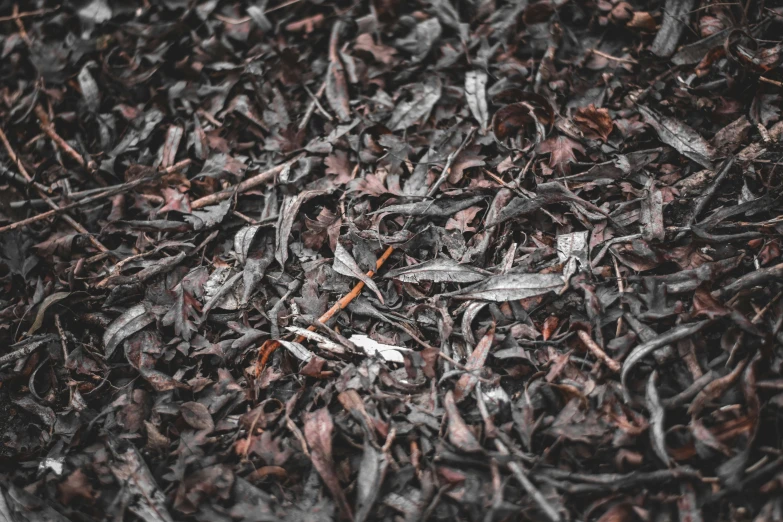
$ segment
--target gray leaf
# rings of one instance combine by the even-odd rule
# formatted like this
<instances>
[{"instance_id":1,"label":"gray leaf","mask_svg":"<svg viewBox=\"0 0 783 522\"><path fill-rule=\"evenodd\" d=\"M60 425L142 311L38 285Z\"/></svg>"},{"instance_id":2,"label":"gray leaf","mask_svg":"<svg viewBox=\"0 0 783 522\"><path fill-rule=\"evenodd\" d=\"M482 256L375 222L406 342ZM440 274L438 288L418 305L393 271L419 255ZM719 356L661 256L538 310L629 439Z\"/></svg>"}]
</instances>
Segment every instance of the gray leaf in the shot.
<instances>
[{"instance_id":1,"label":"gray leaf","mask_svg":"<svg viewBox=\"0 0 783 522\"><path fill-rule=\"evenodd\" d=\"M709 319L700 322L681 325L642 344L633 349L624 362L621 372L621 381L624 397L627 403L630 401L630 394L628 391L626 383L628 375L633 367L645 357L661 347L672 343L693 335L710 323Z\"/></svg>"},{"instance_id":2,"label":"gray leaf","mask_svg":"<svg viewBox=\"0 0 783 522\"><path fill-rule=\"evenodd\" d=\"M300 360L304 362L309 362L312 358L314 356L312 352L308 351L302 344L296 342L292 342L281 340L277 341L285 348L295 357Z\"/></svg>"},{"instance_id":3,"label":"gray leaf","mask_svg":"<svg viewBox=\"0 0 783 522\"><path fill-rule=\"evenodd\" d=\"M682 122L665 116L639 104L638 110L648 124L653 127L661 140L672 147L685 156L710 170L714 169L712 162L716 154L715 149L696 131Z\"/></svg>"},{"instance_id":4,"label":"gray leaf","mask_svg":"<svg viewBox=\"0 0 783 522\"><path fill-rule=\"evenodd\" d=\"M400 213L398 214L417 216L447 217L452 215L459 211L469 207L482 200L482 195L458 201L449 200L429 201L421 201L410 203L387 206L369 214L371 215L378 214Z\"/></svg>"},{"instance_id":5,"label":"gray leaf","mask_svg":"<svg viewBox=\"0 0 783 522\"><path fill-rule=\"evenodd\" d=\"M481 126L482 131L486 131L489 119L486 92L487 74L482 71L467 71L465 81L465 91L467 102L472 114Z\"/></svg>"},{"instance_id":6,"label":"gray leaf","mask_svg":"<svg viewBox=\"0 0 783 522\"><path fill-rule=\"evenodd\" d=\"M283 268L288 256L288 245L291 229L303 203L319 195L327 193L327 191L319 190L309 190L298 193L296 196L286 196L279 213L279 217L276 229L276 240L275 257Z\"/></svg>"},{"instance_id":7,"label":"gray leaf","mask_svg":"<svg viewBox=\"0 0 783 522\"><path fill-rule=\"evenodd\" d=\"M476 282L484 280L489 273L472 266L460 264L449 258L439 258L411 266L399 268L388 272L384 277L410 283L418 283L422 281L444 282L467 283Z\"/></svg>"},{"instance_id":8,"label":"gray leaf","mask_svg":"<svg viewBox=\"0 0 783 522\"><path fill-rule=\"evenodd\" d=\"M144 304L141 303L128 309L107 327L103 337L104 346L106 357L110 358L116 348L124 339L153 322L154 316L149 312Z\"/></svg>"},{"instance_id":9,"label":"gray leaf","mask_svg":"<svg viewBox=\"0 0 783 522\"><path fill-rule=\"evenodd\" d=\"M228 213L232 202L231 199L227 199L218 204L205 207L201 210L194 210L189 214L183 216L185 220L193 225L194 230L200 230L204 228L209 228L218 224L223 220Z\"/></svg>"},{"instance_id":10,"label":"gray leaf","mask_svg":"<svg viewBox=\"0 0 783 522\"><path fill-rule=\"evenodd\" d=\"M385 303L383 297L379 289L371 277L369 277L361 270L351 254L346 250L342 244L338 242L336 247L333 268L337 273L351 277L354 277L360 280L375 293L381 303Z\"/></svg>"},{"instance_id":11,"label":"gray leaf","mask_svg":"<svg viewBox=\"0 0 783 522\"><path fill-rule=\"evenodd\" d=\"M442 88L441 80L435 75L431 75L424 82L414 85L411 89L411 99L398 104L386 125L394 131L406 129L418 122L423 121L430 112L441 96Z\"/></svg>"},{"instance_id":12,"label":"gray leaf","mask_svg":"<svg viewBox=\"0 0 783 522\"><path fill-rule=\"evenodd\" d=\"M244 227L238 231L234 238L234 248L237 261L243 265L246 263L248 253L254 238L257 232L262 227L259 225L250 225L245 227Z\"/></svg>"},{"instance_id":13,"label":"gray leaf","mask_svg":"<svg viewBox=\"0 0 783 522\"><path fill-rule=\"evenodd\" d=\"M564 281L562 276L555 274L504 274L490 277L483 282L466 289L454 296L461 299L469 299L486 300L500 302L523 299L545 294L551 291L557 291L563 287Z\"/></svg>"},{"instance_id":14,"label":"gray leaf","mask_svg":"<svg viewBox=\"0 0 783 522\"><path fill-rule=\"evenodd\" d=\"M100 92L96 82L89 71L89 70L86 64L81 70L77 77L78 82L85 102L90 111L97 112L100 104Z\"/></svg>"}]
</instances>

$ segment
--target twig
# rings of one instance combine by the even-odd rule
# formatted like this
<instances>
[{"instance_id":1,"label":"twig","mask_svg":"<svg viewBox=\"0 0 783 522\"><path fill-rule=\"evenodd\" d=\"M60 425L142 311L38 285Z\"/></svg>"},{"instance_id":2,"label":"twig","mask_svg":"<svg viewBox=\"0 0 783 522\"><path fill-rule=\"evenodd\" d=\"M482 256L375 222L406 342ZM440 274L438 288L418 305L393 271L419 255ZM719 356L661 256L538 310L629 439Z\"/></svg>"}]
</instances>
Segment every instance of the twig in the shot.
<instances>
[{"instance_id":1,"label":"twig","mask_svg":"<svg viewBox=\"0 0 783 522\"><path fill-rule=\"evenodd\" d=\"M590 49L589 52L610 60L622 63L633 64L638 64L639 62L633 59L619 58L603 52L596 49Z\"/></svg>"},{"instance_id":2,"label":"twig","mask_svg":"<svg viewBox=\"0 0 783 522\"><path fill-rule=\"evenodd\" d=\"M41 105L36 105L35 112L39 120L39 125L42 131L54 141L56 145L78 163L81 167L86 168L87 165L83 157L74 149L57 133L54 125L51 121ZM105 186L105 181L96 176L96 180Z\"/></svg>"},{"instance_id":3,"label":"twig","mask_svg":"<svg viewBox=\"0 0 783 522\"><path fill-rule=\"evenodd\" d=\"M607 366L613 373L619 373L621 369L621 364L609 357L585 330L579 330L578 335L580 339L593 355Z\"/></svg>"},{"instance_id":4,"label":"twig","mask_svg":"<svg viewBox=\"0 0 783 522\"><path fill-rule=\"evenodd\" d=\"M43 15L59 10L60 6L58 5L57 7L48 9L40 9L33 11L18 13L8 16L4 16L0 17L0 22L13 21L24 18Z\"/></svg>"},{"instance_id":5,"label":"twig","mask_svg":"<svg viewBox=\"0 0 783 522\"><path fill-rule=\"evenodd\" d=\"M158 174L137 179L108 189L95 195L86 197L68 205L58 207L38 215L19 221L13 223L4 227L0 227L0 234L49 218L75 208L128 191L140 185L156 179L161 175L174 172L188 166L191 162L190 158L169 167L161 170Z\"/></svg>"},{"instance_id":6,"label":"twig","mask_svg":"<svg viewBox=\"0 0 783 522\"><path fill-rule=\"evenodd\" d=\"M548 519L553 522L561 522L561 517L557 511L547 500L538 488L530 481L521 465L517 461L510 460L507 464L507 466L517 480L545 514ZM509 455L510 453L507 447L499 440L495 439L495 445L499 452L504 455Z\"/></svg>"},{"instance_id":7,"label":"twig","mask_svg":"<svg viewBox=\"0 0 783 522\"><path fill-rule=\"evenodd\" d=\"M303 118L298 127L299 130L301 130L308 126L309 121L314 113L316 109L316 103L318 99L322 96L325 91L327 81L325 78L316 94L314 99L312 99L307 109Z\"/></svg>"},{"instance_id":8,"label":"twig","mask_svg":"<svg viewBox=\"0 0 783 522\"><path fill-rule=\"evenodd\" d=\"M264 11L264 14L268 14L278 10L295 4L301 1L302 0L290 0L286 2L284 2L281 4L268 9Z\"/></svg>"},{"instance_id":9,"label":"twig","mask_svg":"<svg viewBox=\"0 0 783 522\"><path fill-rule=\"evenodd\" d=\"M229 198L236 194L244 192L270 181L283 170L297 161L305 155L300 154L295 157L285 162L258 174L230 188L201 198L191 203L191 209L197 209L214 204Z\"/></svg>"},{"instance_id":10,"label":"twig","mask_svg":"<svg viewBox=\"0 0 783 522\"><path fill-rule=\"evenodd\" d=\"M0 128L0 141L2 141L11 160L16 164L20 172L29 183L34 184L39 195L52 209L57 209L60 207L53 200L46 195L45 191L37 187L32 178L27 172L14 151L5 133ZM63 218L72 228L78 232L87 236L89 241L102 253L117 257L88 231L80 224L66 213Z\"/></svg>"},{"instance_id":11,"label":"twig","mask_svg":"<svg viewBox=\"0 0 783 522\"><path fill-rule=\"evenodd\" d=\"M328 121L333 121L334 119L329 113L321 104L318 99L320 96L315 96L305 84L304 88L310 97L317 108Z\"/></svg>"},{"instance_id":12,"label":"twig","mask_svg":"<svg viewBox=\"0 0 783 522\"><path fill-rule=\"evenodd\" d=\"M12 18L17 26L20 36L27 46L29 47L33 44L29 36L19 15L19 9L17 4L14 4L12 11Z\"/></svg>"},{"instance_id":13,"label":"twig","mask_svg":"<svg viewBox=\"0 0 783 522\"><path fill-rule=\"evenodd\" d=\"M783 83L778 81L767 78L763 76L760 76L759 79L760 81L774 85L783 88Z\"/></svg>"}]
</instances>

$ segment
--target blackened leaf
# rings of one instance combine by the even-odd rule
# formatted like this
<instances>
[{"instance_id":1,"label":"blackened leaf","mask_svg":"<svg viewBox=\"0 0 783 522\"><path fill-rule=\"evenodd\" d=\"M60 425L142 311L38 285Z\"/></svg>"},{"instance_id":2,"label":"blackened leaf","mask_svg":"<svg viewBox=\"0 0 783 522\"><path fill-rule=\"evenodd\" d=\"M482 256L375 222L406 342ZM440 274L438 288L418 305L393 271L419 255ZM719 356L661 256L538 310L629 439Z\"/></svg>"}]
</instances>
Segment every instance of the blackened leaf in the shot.
<instances>
[{"instance_id":1,"label":"blackened leaf","mask_svg":"<svg viewBox=\"0 0 783 522\"><path fill-rule=\"evenodd\" d=\"M116 461L112 462L109 467L119 483L128 489L130 502L129 510L142 520L153 522L173 522L173 519L169 513L166 504L166 499L163 490L159 487L141 455L135 447L130 445L124 453L118 454Z\"/></svg>"},{"instance_id":2,"label":"blackened leaf","mask_svg":"<svg viewBox=\"0 0 783 522\"><path fill-rule=\"evenodd\" d=\"M372 508L379 493L385 477L389 462L385 453L376 449L372 444L365 442L362 459L359 468L359 473L357 479L357 493L355 522L364 522L370 515Z\"/></svg>"},{"instance_id":3,"label":"blackened leaf","mask_svg":"<svg viewBox=\"0 0 783 522\"><path fill-rule=\"evenodd\" d=\"M468 265L460 264L450 258L439 258L410 266L391 270L383 277L397 280L408 283L418 283L424 281L443 282L468 283L482 281L489 273L475 267Z\"/></svg>"},{"instance_id":4,"label":"blackened leaf","mask_svg":"<svg viewBox=\"0 0 783 522\"><path fill-rule=\"evenodd\" d=\"M690 159L710 170L714 169L712 162L716 155L715 149L695 130L678 120L670 118L640 104L638 110L648 124L652 126L662 141Z\"/></svg>"},{"instance_id":5,"label":"blackened leaf","mask_svg":"<svg viewBox=\"0 0 783 522\"><path fill-rule=\"evenodd\" d=\"M291 342L282 340L278 340L279 343L298 359L304 362L309 362L314 356L314 354L308 350L301 344L297 342Z\"/></svg>"},{"instance_id":6,"label":"blackened leaf","mask_svg":"<svg viewBox=\"0 0 783 522\"><path fill-rule=\"evenodd\" d=\"M51 306L71 295L71 292L55 292L45 298L38 308L37 314L34 322L26 334L31 335L42 326L46 311Z\"/></svg>"},{"instance_id":7,"label":"blackened leaf","mask_svg":"<svg viewBox=\"0 0 783 522\"><path fill-rule=\"evenodd\" d=\"M498 302L523 299L540 295L559 290L563 287L564 281L562 276L555 274L504 274L490 277L480 283L455 294L456 298L494 301Z\"/></svg>"},{"instance_id":8,"label":"blackened leaf","mask_svg":"<svg viewBox=\"0 0 783 522\"><path fill-rule=\"evenodd\" d=\"M666 450L665 437L665 411L661 403L657 388L657 371L653 371L648 379L646 391L647 408L650 413L650 435L653 448L656 454L665 464L669 465L670 459Z\"/></svg>"},{"instance_id":9,"label":"blackened leaf","mask_svg":"<svg viewBox=\"0 0 783 522\"><path fill-rule=\"evenodd\" d=\"M57 419L57 418L54 412L50 407L42 405L35 401L32 396L28 395L14 401L14 403L35 415L49 428L53 427Z\"/></svg>"},{"instance_id":10,"label":"blackened leaf","mask_svg":"<svg viewBox=\"0 0 783 522\"><path fill-rule=\"evenodd\" d=\"M642 200L640 218L643 239L647 241L655 240L662 241L665 236L663 213L663 194L653 181L648 187L646 197Z\"/></svg>"},{"instance_id":11,"label":"blackened leaf","mask_svg":"<svg viewBox=\"0 0 783 522\"><path fill-rule=\"evenodd\" d=\"M665 5L663 22L651 47L652 52L661 57L667 57L672 55L676 49L683 31L687 28L690 15L694 5L694 0L667 0Z\"/></svg>"},{"instance_id":12,"label":"blackened leaf","mask_svg":"<svg viewBox=\"0 0 783 522\"><path fill-rule=\"evenodd\" d=\"M245 264L247 257L256 234L261 227L260 225L251 225L241 228L234 237L234 249L237 260L241 265Z\"/></svg>"},{"instance_id":13,"label":"blackened leaf","mask_svg":"<svg viewBox=\"0 0 783 522\"><path fill-rule=\"evenodd\" d=\"M636 347L629 355L624 362L621 372L621 381L626 401L630 401L630 396L626 385L628 376L630 372L642 359L656 350L664 346L698 333L702 329L710 323L709 319L701 322L680 325Z\"/></svg>"}]
</instances>

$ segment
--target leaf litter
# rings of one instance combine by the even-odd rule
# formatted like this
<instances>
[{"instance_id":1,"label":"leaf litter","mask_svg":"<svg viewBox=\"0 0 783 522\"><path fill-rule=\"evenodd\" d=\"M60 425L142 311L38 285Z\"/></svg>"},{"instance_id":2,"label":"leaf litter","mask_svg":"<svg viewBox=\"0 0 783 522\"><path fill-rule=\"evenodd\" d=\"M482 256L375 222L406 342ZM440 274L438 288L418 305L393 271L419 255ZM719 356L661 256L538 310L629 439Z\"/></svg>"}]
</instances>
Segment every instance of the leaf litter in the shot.
<instances>
[{"instance_id":1,"label":"leaf litter","mask_svg":"<svg viewBox=\"0 0 783 522\"><path fill-rule=\"evenodd\" d=\"M780 177L783 12L773 3L575 1L259 2L153 0L137 6L108 0L87 0L76 5L43 1L0 5L2 89L0 117L0 520L357 520L618 520L780 520L782 464L778 407L783 403L783 279Z\"/></svg>"}]
</instances>

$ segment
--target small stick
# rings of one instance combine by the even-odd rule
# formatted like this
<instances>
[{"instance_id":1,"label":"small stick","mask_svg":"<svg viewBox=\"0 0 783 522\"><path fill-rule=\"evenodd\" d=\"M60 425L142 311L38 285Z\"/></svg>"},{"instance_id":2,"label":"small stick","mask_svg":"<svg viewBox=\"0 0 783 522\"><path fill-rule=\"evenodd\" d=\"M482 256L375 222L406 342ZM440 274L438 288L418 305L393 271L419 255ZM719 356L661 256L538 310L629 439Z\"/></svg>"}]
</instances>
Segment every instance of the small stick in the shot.
<instances>
[{"instance_id":1,"label":"small stick","mask_svg":"<svg viewBox=\"0 0 783 522\"><path fill-rule=\"evenodd\" d=\"M319 97L313 94L305 84L304 88L318 109L324 116L329 122L333 121L334 119L329 113L321 104L318 99Z\"/></svg>"},{"instance_id":2,"label":"small stick","mask_svg":"<svg viewBox=\"0 0 783 522\"><path fill-rule=\"evenodd\" d=\"M4 16L0 17L0 22L13 21L24 18L42 15L50 13L59 10L60 6L58 5L57 7L48 9L40 9L33 11L18 13L8 16Z\"/></svg>"},{"instance_id":3,"label":"small stick","mask_svg":"<svg viewBox=\"0 0 783 522\"><path fill-rule=\"evenodd\" d=\"M36 105L35 110L36 116L38 117L41 130L51 138L60 149L70 156L82 167L86 167L86 163L83 157L74 149L57 133L53 123L51 121L41 105Z\"/></svg>"},{"instance_id":4,"label":"small stick","mask_svg":"<svg viewBox=\"0 0 783 522\"><path fill-rule=\"evenodd\" d=\"M639 62L633 59L627 59L613 56L603 52L596 49L590 49L589 52L607 59L610 60L622 63L633 64L638 64Z\"/></svg>"},{"instance_id":5,"label":"small stick","mask_svg":"<svg viewBox=\"0 0 783 522\"><path fill-rule=\"evenodd\" d=\"M305 128L308 124L310 120L316 109L316 103L325 91L327 81L325 78L319 89L315 95L314 99L312 99L304 116L302 120L299 125L298 129L301 130Z\"/></svg>"},{"instance_id":6,"label":"small stick","mask_svg":"<svg viewBox=\"0 0 783 522\"><path fill-rule=\"evenodd\" d=\"M201 198L196 200L191 203L191 208L196 209L217 203L231 197L235 194L241 193L266 183L270 181L287 167L304 157L304 154L300 154L295 157L285 162L258 174L244 181L233 187Z\"/></svg>"},{"instance_id":7,"label":"small stick","mask_svg":"<svg viewBox=\"0 0 783 522\"><path fill-rule=\"evenodd\" d=\"M58 207L43 213L11 224L0 228L0 234L46 219L62 213L69 210L125 192L147 182L155 180L159 175L173 172L189 165L191 160L187 159L160 171L157 175L144 177L139 179L109 188L109 189L91 196L86 197L68 205Z\"/></svg>"},{"instance_id":8,"label":"small stick","mask_svg":"<svg viewBox=\"0 0 783 522\"><path fill-rule=\"evenodd\" d=\"M14 4L12 11L12 18L17 26L20 36L27 46L29 47L33 44L29 36L19 15L19 9L17 4Z\"/></svg>"},{"instance_id":9,"label":"small stick","mask_svg":"<svg viewBox=\"0 0 783 522\"><path fill-rule=\"evenodd\" d=\"M579 330L578 335L580 339L595 357L605 364L612 372L619 373L621 369L621 364L609 357L585 330Z\"/></svg>"},{"instance_id":10,"label":"small stick","mask_svg":"<svg viewBox=\"0 0 783 522\"><path fill-rule=\"evenodd\" d=\"M508 461L507 466L517 480L545 514L548 519L552 522L560 522L562 519L557 511L547 500L538 488L529 480L522 466L517 462L513 460ZM503 455L511 455L508 449L499 439L495 439L494 442L497 449Z\"/></svg>"},{"instance_id":11,"label":"small stick","mask_svg":"<svg viewBox=\"0 0 783 522\"><path fill-rule=\"evenodd\" d=\"M102 253L117 257L113 253L79 223L67 214L62 217L73 229L82 234L86 235L91 243ZM13 149L6 135L0 127L0 139L3 143L11 160L16 164L20 172L29 183L33 184L33 180L20 161ZM36 186L36 189L42 199L54 210L60 207L50 198L46 195L45 191Z\"/></svg>"}]
</instances>

